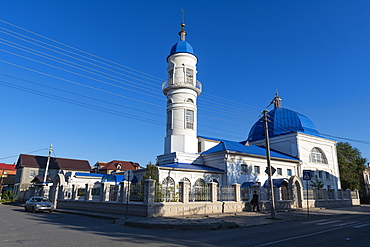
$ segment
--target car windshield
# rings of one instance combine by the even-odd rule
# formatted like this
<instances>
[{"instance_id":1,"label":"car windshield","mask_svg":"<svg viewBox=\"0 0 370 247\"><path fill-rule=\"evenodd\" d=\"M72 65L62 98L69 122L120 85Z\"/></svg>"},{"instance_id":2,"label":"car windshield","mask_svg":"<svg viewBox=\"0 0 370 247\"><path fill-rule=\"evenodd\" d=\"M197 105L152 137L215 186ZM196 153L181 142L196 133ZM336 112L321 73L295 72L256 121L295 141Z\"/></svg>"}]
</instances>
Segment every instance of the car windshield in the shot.
<instances>
[{"instance_id":1,"label":"car windshield","mask_svg":"<svg viewBox=\"0 0 370 247\"><path fill-rule=\"evenodd\" d=\"M34 198L34 201L39 202L47 202L50 201L46 198Z\"/></svg>"}]
</instances>

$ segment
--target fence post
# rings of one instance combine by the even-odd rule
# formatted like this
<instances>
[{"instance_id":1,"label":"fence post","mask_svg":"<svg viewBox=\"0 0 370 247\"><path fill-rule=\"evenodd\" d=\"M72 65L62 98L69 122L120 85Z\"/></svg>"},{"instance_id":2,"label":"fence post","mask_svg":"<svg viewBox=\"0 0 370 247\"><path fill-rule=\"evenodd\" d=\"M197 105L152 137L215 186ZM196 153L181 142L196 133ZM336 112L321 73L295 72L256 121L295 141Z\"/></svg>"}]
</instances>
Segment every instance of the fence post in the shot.
<instances>
[{"instance_id":1,"label":"fence post","mask_svg":"<svg viewBox=\"0 0 370 247\"><path fill-rule=\"evenodd\" d=\"M217 202L217 188L218 190L217 185L217 183L213 182L209 182L208 184L210 192L210 200L212 203Z\"/></svg>"},{"instance_id":2,"label":"fence post","mask_svg":"<svg viewBox=\"0 0 370 247\"><path fill-rule=\"evenodd\" d=\"M91 199L91 185L87 183L85 185L85 196L84 200L86 201L90 201Z\"/></svg>"},{"instance_id":3,"label":"fence post","mask_svg":"<svg viewBox=\"0 0 370 247\"><path fill-rule=\"evenodd\" d=\"M144 203L146 203L147 209L147 217L151 217L155 216L154 204L155 198L155 186L156 180L150 179L148 179L144 181Z\"/></svg>"},{"instance_id":4,"label":"fence post","mask_svg":"<svg viewBox=\"0 0 370 247\"><path fill-rule=\"evenodd\" d=\"M189 194L190 186L190 182L186 181L181 181L179 182L180 186L180 202L184 203L188 203L189 201Z\"/></svg>"},{"instance_id":5,"label":"fence post","mask_svg":"<svg viewBox=\"0 0 370 247\"><path fill-rule=\"evenodd\" d=\"M240 196L241 194L240 189L241 185L236 183L232 184L232 185L234 196L234 201L239 202L241 200Z\"/></svg>"},{"instance_id":6,"label":"fence post","mask_svg":"<svg viewBox=\"0 0 370 247\"><path fill-rule=\"evenodd\" d=\"M130 182L125 180L120 183L119 203L120 202L126 202L128 198L128 192L127 194L128 184Z\"/></svg>"},{"instance_id":7,"label":"fence post","mask_svg":"<svg viewBox=\"0 0 370 247\"><path fill-rule=\"evenodd\" d=\"M335 192L336 192L335 189L329 189L328 192L330 195L330 199L337 199L337 196Z\"/></svg>"},{"instance_id":8,"label":"fence post","mask_svg":"<svg viewBox=\"0 0 370 247\"><path fill-rule=\"evenodd\" d=\"M71 200L75 200L77 191L76 186L75 184L72 184L72 190L71 194L72 192L71 199Z\"/></svg>"},{"instance_id":9,"label":"fence post","mask_svg":"<svg viewBox=\"0 0 370 247\"><path fill-rule=\"evenodd\" d=\"M341 189L338 189L337 192L337 198L339 199L343 199L343 194Z\"/></svg>"},{"instance_id":10,"label":"fence post","mask_svg":"<svg viewBox=\"0 0 370 247\"><path fill-rule=\"evenodd\" d=\"M109 195L110 184L108 183L101 183L101 201L107 201L107 198Z\"/></svg>"},{"instance_id":11,"label":"fence post","mask_svg":"<svg viewBox=\"0 0 370 247\"><path fill-rule=\"evenodd\" d=\"M357 189L356 189L351 192L350 190L350 192L351 198L350 196L351 200L355 199L359 199L359 194Z\"/></svg>"},{"instance_id":12,"label":"fence post","mask_svg":"<svg viewBox=\"0 0 370 247\"><path fill-rule=\"evenodd\" d=\"M149 204L150 203L154 203L155 195L155 185L156 181L152 179L148 179L144 181L144 202Z\"/></svg>"},{"instance_id":13,"label":"fence post","mask_svg":"<svg viewBox=\"0 0 370 247\"><path fill-rule=\"evenodd\" d=\"M347 199L353 200L352 199L351 190L350 189L346 189Z\"/></svg>"}]
</instances>

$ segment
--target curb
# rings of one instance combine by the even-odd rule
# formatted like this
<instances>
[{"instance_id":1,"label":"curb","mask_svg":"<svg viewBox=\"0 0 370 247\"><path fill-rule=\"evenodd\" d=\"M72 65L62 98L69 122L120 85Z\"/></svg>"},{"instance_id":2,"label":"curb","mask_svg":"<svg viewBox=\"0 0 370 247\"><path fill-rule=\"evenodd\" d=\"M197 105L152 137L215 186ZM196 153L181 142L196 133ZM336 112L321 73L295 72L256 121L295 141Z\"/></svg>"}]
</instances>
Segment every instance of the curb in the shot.
<instances>
[{"instance_id":1,"label":"curb","mask_svg":"<svg viewBox=\"0 0 370 247\"><path fill-rule=\"evenodd\" d=\"M101 214L94 213L92 212L78 211L68 210L56 209L53 211L58 212L71 214L82 215L97 218L107 219L112 220L116 220L120 218L118 217Z\"/></svg>"},{"instance_id":2,"label":"curb","mask_svg":"<svg viewBox=\"0 0 370 247\"><path fill-rule=\"evenodd\" d=\"M187 230L207 230L226 229L230 229L237 228L239 227L236 223L232 222L226 222L204 223L196 223L198 224L190 223L180 223L160 222L154 223L135 221L126 220L123 225L134 227L144 228L157 229L166 229Z\"/></svg>"}]
</instances>

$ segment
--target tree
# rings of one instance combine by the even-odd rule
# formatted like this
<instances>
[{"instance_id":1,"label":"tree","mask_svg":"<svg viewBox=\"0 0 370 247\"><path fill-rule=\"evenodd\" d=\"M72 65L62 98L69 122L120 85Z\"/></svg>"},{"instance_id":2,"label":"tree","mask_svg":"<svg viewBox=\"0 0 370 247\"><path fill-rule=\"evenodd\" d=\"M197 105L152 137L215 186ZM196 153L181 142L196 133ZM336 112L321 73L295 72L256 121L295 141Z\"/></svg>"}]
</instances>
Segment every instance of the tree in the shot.
<instances>
[{"instance_id":1,"label":"tree","mask_svg":"<svg viewBox=\"0 0 370 247\"><path fill-rule=\"evenodd\" d=\"M151 179L156 180L157 184L159 180L158 175L158 167L150 162L147 165L146 170L141 181L143 182L147 179Z\"/></svg>"},{"instance_id":2,"label":"tree","mask_svg":"<svg viewBox=\"0 0 370 247\"><path fill-rule=\"evenodd\" d=\"M324 183L320 180L319 179L317 175L316 174L314 180L311 180L310 185L315 188L319 190L320 189L324 187Z\"/></svg>"},{"instance_id":3,"label":"tree","mask_svg":"<svg viewBox=\"0 0 370 247\"><path fill-rule=\"evenodd\" d=\"M356 189L361 190L363 187L364 189L363 172L365 169L366 158L363 158L360 151L356 148L352 147L348 142L337 142L337 153L341 184L343 189L352 189L350 190Z\"/></svg>"}]
</instances>

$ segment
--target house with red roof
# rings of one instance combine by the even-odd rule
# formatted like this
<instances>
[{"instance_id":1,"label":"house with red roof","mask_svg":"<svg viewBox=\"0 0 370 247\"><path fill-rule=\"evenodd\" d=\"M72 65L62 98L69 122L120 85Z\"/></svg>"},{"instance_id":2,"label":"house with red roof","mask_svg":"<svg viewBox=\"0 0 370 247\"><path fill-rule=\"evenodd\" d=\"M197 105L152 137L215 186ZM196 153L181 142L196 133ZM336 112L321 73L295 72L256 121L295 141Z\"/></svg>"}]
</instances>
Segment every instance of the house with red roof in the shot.
<instances>
[{"instance_id":1,"label":"house with red roof","mask_svg":"<svg viewBox=\"0 0 370 247\"><path fill-rule=\"evenodd\" d=\"M130 161L126 161L115 160L108 162L101 162L99 161L94 165L93 170L94 172L104 174L109 174L119 172L123 172L129 170L136 170L140 169L140 165L138 163Z\"/></svg>"},{"instance_id":2,"label":"house with red roof","mask_svg":"<svg viewBox=\"0 0 370 247\"><path fill-rule=\"evenodd\" d=\"M14 186L15 178L16 173L15 164L10 164L0 163L0 193L1 193L6 190L12 190Z\"/></svg>"},{"instance_id":3,"label":"house with red roof","mask_svg":"<svg viewBox=\"0 0 370 247\"><path fill-rule=\"evenodd\" d=\"M25 154L20 154L17 162L15 168L16 168L16 172L14 189L16 193L19 193L20 200L24 200L29 198L31 193L30 188L34 188L33 184L40 183L52 183L56 177L60 172L66 173L67 172L91 172L91 167L88 161L86 160L69 159L65 158L50 157L47 177L45 182L44 177L46 169L47 161L48 157L46 156L29 155Z\"/></svg>"}]
</instances>

